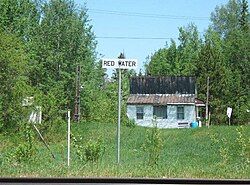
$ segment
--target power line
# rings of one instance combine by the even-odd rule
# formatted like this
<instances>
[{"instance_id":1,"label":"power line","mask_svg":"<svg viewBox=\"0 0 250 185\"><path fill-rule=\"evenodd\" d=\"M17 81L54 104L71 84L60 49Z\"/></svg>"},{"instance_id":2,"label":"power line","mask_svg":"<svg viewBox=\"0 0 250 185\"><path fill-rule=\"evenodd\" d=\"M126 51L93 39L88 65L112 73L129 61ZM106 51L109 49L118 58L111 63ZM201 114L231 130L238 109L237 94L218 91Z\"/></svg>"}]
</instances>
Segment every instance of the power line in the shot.
<instances>
[{"instance_id":1,"label":"power line","mask_svg":"<svg viewBox=\"0 0 250 185\"><path fill-rule=\"evenodd\" d=\"M123 39L138 40L166 40L173 39L177 39L177 38L161 37L131 37L115 36L96 36L96 38L103 39Z\"/></svg>"},{"instance_id":2,"label":"power line","mask_svg":"<svg viewBox=\"0 0 250 185\"><path fill-rule=\"evenodd\" d=\"M173 15L155 14L148 14L144 13L130 12L114 11L98 9L88 9L89 12L97 13L102 14L121 15L119 16L132 16L148 18L154 18L171 19L194 20L207 20L210 18L208 17L187 16L179 16Z\"/></svg>"}]
</instances>

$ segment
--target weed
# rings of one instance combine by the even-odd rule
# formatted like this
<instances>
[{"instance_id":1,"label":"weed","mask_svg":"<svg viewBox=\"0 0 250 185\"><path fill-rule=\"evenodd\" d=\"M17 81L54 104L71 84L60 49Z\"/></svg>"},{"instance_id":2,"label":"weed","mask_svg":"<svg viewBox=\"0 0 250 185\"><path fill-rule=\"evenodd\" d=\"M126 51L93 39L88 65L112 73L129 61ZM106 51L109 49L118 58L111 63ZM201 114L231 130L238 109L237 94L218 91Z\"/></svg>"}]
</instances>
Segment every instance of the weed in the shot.
<instances>
[{"instance_id":1,"label":"weed","mask_svg":"<svg viewBox=\"0 0 250 185\"><path fill-rule=\"evenodd\" d=\"M158 127L157 129L157 124L156 119L153 119L152 121L153 125L153 128L146 131L146 140L144 144L143 149L147 152L148 158L148 162L150 166L153 166L157 165L159 160L161 151L163 146L163 142L161 137L160 135L160 131Z\"/></svg>"},{"instance_id":2,"label":"weed","mask_svg":"<svg viewBox=\"0 0 250 185\"><path fill-rule=\"evenodd\" d=\"M230 156L228 155L230 155L229 151L228 142L226 138L224 137L220 137L218 133L211 135L210 140L211 138L212 144L212 146L216 147L217 146L219 147L214 149L217 151L218 151L220 157L220 161L219 165L224 166L226 166L228 163Z\"/></svg>"},{"instance_id":3,"label":"weed","mask_svg":"<svg viewBox=\"0 0 250 185\"><path fill-rule=\"evenodd\" d=\"M128 119L127 121L126 119L125 126L126 126L130 128L135 128L136 124L135 125L135 120L133 119Z\"/></svg>"},{"instance_id":4,"label":"weed","mask_svg":"<svg viewBox=\"0 0 250 185\"><path fill-rule=\"evenodd\" d=\"M239 154L241 161L240 160L241 164L241 168L244 170L245 170L249 167L250 161L248 156L249 154L249 152L247 152L247 144L249 144L250 139L245 136L243 130L243 126L241 126L236 129L237 133L237 138L236 140L238 145L237 149L238 147Z\"/></svg>"},{"instance_id":5,"label":"weed","mask_svg":"<svg viewBox=\"0 0 250 185\"><path fill-rule=\"evenodd\" d=\"M99 137L97 141L91 140L90 139L86 146L84 150L84 152L86 160L92 162L90 163L94 163L98 162L99 158L100 160L103 155L105 150L105 147L104 147L102 142L100 138Z\"/></svg>"},{"instance_id":6,"label":"weed","mask_svg":"<svg viewBox=\"0 0 250 185\"><path fill-rule=\"evenodd\" d=\"M25 140L19 144L15 152L14 156L18 162L26 161L24 162L26 162L32 159L35 155L37 150L34 144L34 134L30 123L24 123L23 127L21 129L22 133L23 132Z\"/></svg>"},{"instance_id":7,"label":"weed","mask_svg":"<svg viewBox=\"0 0 250 185\"><path fill-rule=\"evenodd\" d=\"M97 163L101 158L104 154L105 150L105 148L103 144L102 139L98 138L99 139L95 140L90 139L84 147L83 142L83 138L78 136L79 137L74 137L72 134L73 146L76 150L76 153L78 157L82 162L87 163L85 162Z\"/></svg>"},{"instance_id":8,"label":"weed","mask_svg":"<svg viewBox=\"0 0 250 185\"><path fill-rule=\"evenodd\" d=\"M70 137L72 138L72 144L73 146L76 150L76 154L80 160L80 161L84 162L86 161L83 150L84 148L82 144L83 142L83 138L78 136L79 137L75 137L71 132L70 136L71 135Z\"/></svg>"}]
</instances>

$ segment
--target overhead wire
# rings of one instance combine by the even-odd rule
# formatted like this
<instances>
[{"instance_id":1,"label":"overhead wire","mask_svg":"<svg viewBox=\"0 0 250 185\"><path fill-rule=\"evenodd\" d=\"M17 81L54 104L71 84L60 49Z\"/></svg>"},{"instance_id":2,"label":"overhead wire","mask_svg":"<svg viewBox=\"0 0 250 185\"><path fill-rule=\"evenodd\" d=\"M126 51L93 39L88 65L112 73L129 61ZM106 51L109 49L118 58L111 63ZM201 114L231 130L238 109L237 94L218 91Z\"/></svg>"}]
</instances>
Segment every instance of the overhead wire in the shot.
<instances>
[{"instance_id":1,"label":"overhead wire","mask_svg":"<svg viewBox=\"0 0 250 185\"><path fill-rule=\"evenodd\" d=\"M151 14L143 13L131 12L115 11L99 9L88 9L89 12L101 14L107 14L125 16L133 16L147 18L153 18L172 19L182 19L189 20L187 19L194 20L205 20L209 19L209 17L183 16L170 15L158 14ZM138 37L120 36L96 36L97 39L120 39L139 40L163 40L178 39L178 38L160 37Z\"/></svg>"},{"instance_id":2,"label":"overhead wire","mask_svg":"<svg viewBox=\"0 0 250 185\"><path fill-rule=\"evenodd\" d=\"M142 13L132 12L114 11L109 10L95 9L88 9L89 12L101 14L108 14L124 16L132 16L148 18L154 18L171 19L194 20L208 20L209 18L210 17L206 17L188 16L180 16L172 15L156 14L152 14Z\"/></svg>"},{"instance_id":3,"label":"overhead wire","mask_svg":"<svg viewBox=\"0 0 250 185\"><path fill-rule=\"evenodd\" d=\"M161 37L129 37L125 36L127 37L123 36L96 36L96 38L103 39L123 39L138 40L164 40L173 39L177 39L177 38Z\"/></svg>"}]
</instances>

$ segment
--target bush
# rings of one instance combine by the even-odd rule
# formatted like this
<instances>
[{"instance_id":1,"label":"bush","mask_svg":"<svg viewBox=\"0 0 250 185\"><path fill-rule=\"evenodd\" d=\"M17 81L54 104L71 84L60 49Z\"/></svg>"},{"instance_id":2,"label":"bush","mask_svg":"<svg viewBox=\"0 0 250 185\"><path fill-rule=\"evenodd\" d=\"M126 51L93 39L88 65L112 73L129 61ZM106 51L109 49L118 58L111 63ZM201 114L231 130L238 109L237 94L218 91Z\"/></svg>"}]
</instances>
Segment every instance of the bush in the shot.
<instances>
[{"instance_id":1,"label":"bush","mask_svg":"<svg viewBox=\"0 0 250 185\"><path fill-rule=\"evenodd\" d=\"M17 148L15 152L15 159L19 162L26 162L34 158L34 157L36 153L36 148L32 146L28 143L22 143L24 144L20 144Z\"/></svg>"},{"instance_id":2,"label":"bush","mask_svg":"<svg viewBox=\"0 0 250 185\"><path fill-rule=\"evenodd\" d=\"M157 123L155 118L152 122L153 122L153 128L151 128L146 131L146 139L145 143L143 147L146 152L147 152L148 156L148 162L150 166L152 166L157 165L159 160L161 151L163 146L163 141L160 135L160 131L158 127L157 129Z\"/></svg>"},{"instance_id":3,"label":"bush","mask_svg":"<svg viewBox=\"0 0 250 185\"><path fill-rule=\"evenodd\" d=\"M25 123L24 123L22 128L21 126L21 131L24 136L25 140L21 142L15 151L14 157L18 162L27 161L31 159L35 156L37 150L34 144L34 130L33 132L31 123Z\"/></svg>"},{"instance_id":4,"label":"bush","mask_svg":"<svg viewBox=\"0 0 250 185\"><path fill-rule=\"evenodd\" d=\"M100 138L95 141L91 139L87 142L86 146L83 146L82 143L84 143L83 140L83 138L78 136L79 137L74 137L72 133L73 146L76 150L76 153L79 159L83 162L88 162L95 163L99 161L103 155L105 151L105 148L103 144L101 139Z\"/></svg>"},{"instance_id":5,"label":"bush","mask_svg":"<svg viewBox=\"0 0 250 185\"><path fill-rule=\"evenodd\" d=\"M84 154L85 154L86 161L89 161L93 163L98 161L103 155L105 150L105 146L104 148L103 144L99 138L97 141L90 140L87 144L84 150Z\"/></svg>"},{"instance_id":6,"label":"bush","mask_svg":"<svg viewBox=\"0 0 250 185\"><path fill-rule=\"evenodd\" d=\"M130 128L134 128L136 126L135 121L134 119L127 119L125 123L125 127L126 126Z\"/></svg>"}]
</instances>

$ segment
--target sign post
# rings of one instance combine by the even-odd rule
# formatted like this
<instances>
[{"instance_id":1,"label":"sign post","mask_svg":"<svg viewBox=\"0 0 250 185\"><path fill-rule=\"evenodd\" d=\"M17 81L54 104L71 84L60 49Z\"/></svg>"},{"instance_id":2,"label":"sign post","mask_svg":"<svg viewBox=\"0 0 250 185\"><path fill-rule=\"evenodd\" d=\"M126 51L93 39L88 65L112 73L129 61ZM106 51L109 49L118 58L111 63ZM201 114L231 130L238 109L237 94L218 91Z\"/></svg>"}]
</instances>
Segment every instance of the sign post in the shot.
<instances>
[{"instance_id":1,"label":"sign post","mask_svg":"<svg viewBox=\"0 0 250 185\"><path fill-rule=\"evenodd\" d=\"M117 133L117 162L119 165L120 161L120 130L121 114L121 70L119 67L118 71L119 69L119 74L118 89L118 118Z\"/></svg>"},{"instance_id":2,"label":"sign post","mask_svg":"<svg viewBox=\"0 0 250 185\"><path fill-rule=\"evenodd\" d=\"M137 60L135 59L125 59L121 57L117 59L102 59L102 68L111 69L118 69L119 76L118 79L118 117L117 134L117 162L119 165L120 161L120 137L121 113L121 69L135 69L137 66Z\"/></svg>"},{"instance_id":3,"label":"sign post","mask_svg":"<svg viewBox=\"0 0 250 185\"><path fill-rule=\"evenodd\" d=\"M232 112L232 108L230 107L228 107L227 110L227 115L229 119L229 127L230 125L230 120Z\"/></svg>"}]
</instances>

